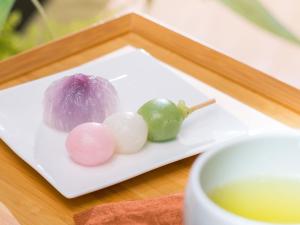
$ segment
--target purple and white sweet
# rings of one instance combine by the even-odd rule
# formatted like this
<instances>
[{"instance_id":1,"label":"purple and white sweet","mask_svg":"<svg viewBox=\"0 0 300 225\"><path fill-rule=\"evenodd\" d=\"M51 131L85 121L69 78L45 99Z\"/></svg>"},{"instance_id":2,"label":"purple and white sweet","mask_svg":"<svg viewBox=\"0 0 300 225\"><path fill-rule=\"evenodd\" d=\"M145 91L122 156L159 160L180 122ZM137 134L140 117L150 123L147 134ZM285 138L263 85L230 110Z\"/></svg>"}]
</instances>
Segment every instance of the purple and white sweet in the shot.
<instances>
[{"instance_id":1,"label":"purple and white sweet","mask_svg":"<svg viewBox=\"0 0 300 225\"><path fill-rule=\"evenodd\" d=\"M53 82L47 89L44 96L44 120L47 125L58 130L68 132L78 125L87 122L96 122L100 123L108 116L117 111L119 101L117 92L113 86L108 80L101 77L82 74L76 74L74 75L65 77Z\"/></svg>"}]
</instances>

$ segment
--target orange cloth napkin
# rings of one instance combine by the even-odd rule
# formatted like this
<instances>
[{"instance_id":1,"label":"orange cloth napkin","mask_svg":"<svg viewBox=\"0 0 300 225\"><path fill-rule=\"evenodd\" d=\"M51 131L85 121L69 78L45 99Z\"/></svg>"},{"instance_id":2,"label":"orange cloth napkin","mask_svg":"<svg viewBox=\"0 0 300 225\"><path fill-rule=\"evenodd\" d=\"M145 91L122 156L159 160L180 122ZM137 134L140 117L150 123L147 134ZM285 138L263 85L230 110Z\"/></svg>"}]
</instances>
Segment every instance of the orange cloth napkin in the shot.
<instances>
[{"instance_id":1,"label":"orange cloth napkin","mask_svg":"<svg viewBox=\"0 0 300 225\"><path fill-rule=\"evenodd\" d=\"M154 199L133 201L128 201L116 203L110 203L97 206L89 210L76 214L75 213L74 220L76 225L183 225L183 194L177 194L158 198Z\"/></svg>"}]
</instances>

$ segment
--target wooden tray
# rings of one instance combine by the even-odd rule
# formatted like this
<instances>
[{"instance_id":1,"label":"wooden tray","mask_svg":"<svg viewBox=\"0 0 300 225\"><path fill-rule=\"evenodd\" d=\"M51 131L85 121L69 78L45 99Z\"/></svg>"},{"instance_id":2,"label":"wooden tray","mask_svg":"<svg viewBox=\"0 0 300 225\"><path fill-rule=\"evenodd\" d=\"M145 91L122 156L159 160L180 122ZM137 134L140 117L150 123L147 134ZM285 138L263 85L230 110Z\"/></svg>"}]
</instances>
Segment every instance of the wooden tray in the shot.
<instances>
[{"instance_id":1,"label":"wooden tray","mask_svg":"<svg viewBox=\"0 0 300 225\"><path fill-rule=\"evenodd\" d=\"M75 34L24 53L4 61L0 62L0 89L12 86L73 67L128 45L143 48L159 59L226 93L260 111L293 127L300 127L300 91L272 78L267 75L202 45L151 20L136 14L129 14L106 23L95 26ZM4 143L0 140L0 200L6 204L16 216L22 225L60 225L73 224L72 215L77 212L101 203L115 201L146 198L183 191L186 183L190 167L195 157L189 158L158 169L122 183L76 199L69 200L64 198L32 169L14 154Z\"/></svg>"}]
</instances>

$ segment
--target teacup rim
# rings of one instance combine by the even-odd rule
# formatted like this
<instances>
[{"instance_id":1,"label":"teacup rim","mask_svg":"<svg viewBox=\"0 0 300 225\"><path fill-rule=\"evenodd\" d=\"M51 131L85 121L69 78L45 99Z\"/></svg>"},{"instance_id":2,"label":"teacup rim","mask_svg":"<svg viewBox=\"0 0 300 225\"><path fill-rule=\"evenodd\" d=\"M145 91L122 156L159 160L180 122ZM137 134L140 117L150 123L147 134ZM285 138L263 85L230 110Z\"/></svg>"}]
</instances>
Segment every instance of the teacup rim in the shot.
<instances>
[{"instance_id":1,"label":"teacup rim","mask_svg":"<svg viewBox=\"0 0 300 225\"><path fill-rule=\"evenodd\" d=\"M288 224L270 223L254 220L249 219L235 214L226 210L219 206L210 199L202 188L202 184L199 180L204 167L209 161L211 159L227 148L234 145L248 142L265 138L283 138L300 137L300 132L296 130L292 130L290 131L279 131L259 133L249 134L218 144L208 149L202 156L198 157L192 167L190 176L191 188L194 189L194 193L198 193L195 196L199 202L203 202L203 203L208 210L218 215L221 219L226 221L234 225L241 225L239 224L248 225L292 225ZM300 224L291 224L294 225L300 225Z\"/></svg>"}]
</instances>

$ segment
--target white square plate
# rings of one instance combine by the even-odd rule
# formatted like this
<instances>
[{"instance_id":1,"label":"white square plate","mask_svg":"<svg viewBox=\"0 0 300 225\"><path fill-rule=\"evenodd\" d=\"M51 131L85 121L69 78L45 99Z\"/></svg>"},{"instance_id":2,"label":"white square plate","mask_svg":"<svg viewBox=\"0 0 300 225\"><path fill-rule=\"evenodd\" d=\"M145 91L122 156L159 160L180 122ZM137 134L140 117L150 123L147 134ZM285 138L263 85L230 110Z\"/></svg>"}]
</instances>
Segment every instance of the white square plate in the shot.
<instances>
[{"instance_id":1,"label":"white square plate","mask_svg":"<svg viewBox=\"0 0 300 225\"><path fill-rule=\"evenodd\" d=\"M213 144L247 132L247 127L236 118L216 104L194 113L184 122L181 132L176 140L164 143L147 143L143 150L137 154L127 155L115 155L109 162L104 165L92 168L79 166L70 160L64 147L65 139L67 134L55 131L45 126L42 121L42 100L45 89L54 81L64 76L76 73L83 73L102 76L110 80L118 91L123 111L135 111L144 103L153 98L159 97L168 98L175 101L182 99L191 105L207 100L208 98L191 85L182 79L180 75L142 50L135 50L120 56L96 60L72 69L44 78L8 89L0 91L0 137L9 145L12 150L36 170L65 197L72 198L107 187L133 177L175 161L200 153Z\"/></svg>"}]
</instances>

